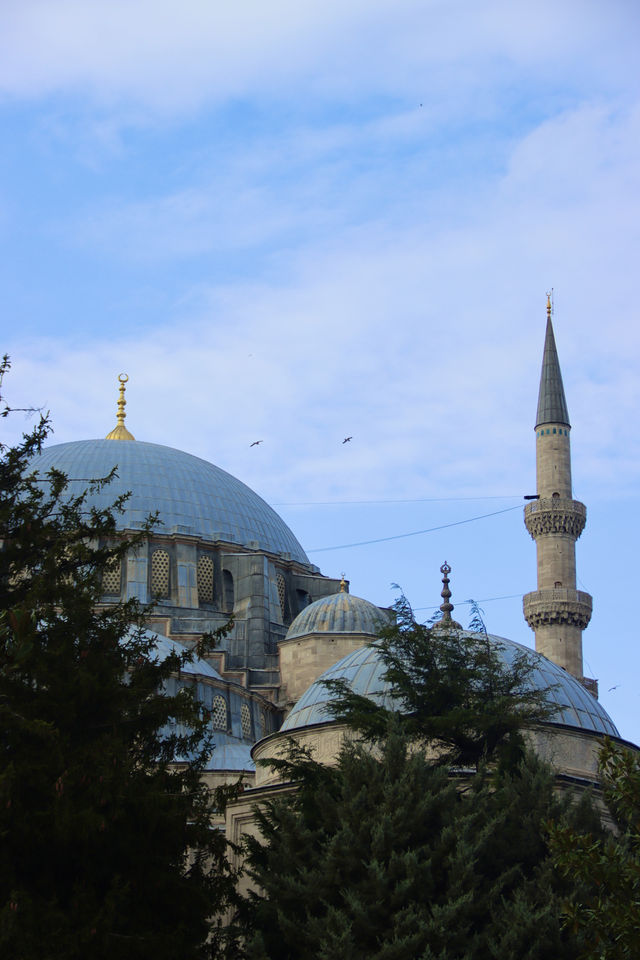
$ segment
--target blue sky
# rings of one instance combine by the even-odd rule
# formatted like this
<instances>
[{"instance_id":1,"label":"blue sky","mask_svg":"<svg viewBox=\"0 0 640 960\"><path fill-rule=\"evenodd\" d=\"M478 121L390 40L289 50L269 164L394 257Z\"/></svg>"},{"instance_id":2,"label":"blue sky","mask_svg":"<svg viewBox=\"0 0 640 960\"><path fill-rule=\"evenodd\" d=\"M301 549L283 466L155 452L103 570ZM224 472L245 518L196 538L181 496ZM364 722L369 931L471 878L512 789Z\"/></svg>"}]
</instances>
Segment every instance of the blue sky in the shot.
<instances>
[{"instance_id":1,"label":"blue sky","mask_svg":"<svg viewBox=\"0 0 640 960\"><path fill-rule=\"evenodd\" d=\"M353 592L386 606L398 582L417 608L439 603L439 565L451 562L454 600L481 599L489 630L529 644L534 639L521 615L521 594L535 588L535 548L522 524L522 495L534 491L534 419L545 322L545 292L554 286L554 321L572 424L575 496L587 504L590 518L578 546L579 581L594 597L594 618L584 637L587 671L601 680L602 700L626 737L640 741L636 610L638 522L638 251L640 118L637 61L639 16L636 3L368 0L220 4L195 0L25 0L0 6L0 281L3 293L3 346L13 357L10 400L51 409L57 441L103 436L113 426L118 372L129 373L128 424L137 438L175 446L213 461L250 485L277 507L324 573L347 573ZM437 531L362 547L312 551L455 523L501 510L508 512Z\"/></svg>"}]
</instances>

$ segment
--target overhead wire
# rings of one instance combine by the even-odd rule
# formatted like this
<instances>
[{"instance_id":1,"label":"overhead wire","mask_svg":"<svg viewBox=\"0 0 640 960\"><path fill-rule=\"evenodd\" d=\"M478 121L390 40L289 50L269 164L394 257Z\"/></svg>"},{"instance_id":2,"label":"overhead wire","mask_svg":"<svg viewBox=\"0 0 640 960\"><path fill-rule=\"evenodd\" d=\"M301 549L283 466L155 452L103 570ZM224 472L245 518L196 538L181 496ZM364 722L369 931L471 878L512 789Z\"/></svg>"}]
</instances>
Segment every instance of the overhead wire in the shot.
<instances>
[{"instance_id":1,"label":"overhead wire","mask_svg":"<svg viewBox=\"0 0 640 960\"><path fill-rule=\"evenodd\" d=\"M340 549L344 549L375 544L397 540L425 534L473 522L506 513L517 509L521 509L521 503L517 505L477 516L439 525L421 530L362 541L318 548L313 548L306 551L308 553L326 552Z\"/></svg>"},{"instance_id":2,"label":"overhead wire","mask_svg":"<svg viewBox=\"0 0 640 960\"><path fill-rule=\"evenodd\" d=\"M274 502L270 505L274 507L293 506L315 506L385 504L436 502L451 502L474 501L491 500L522 499L521 495L513 495L471 496L465 497L433 497L389 499L362 499L284 502Z\"/></svg>"},{"instance_id":3,"label":"overhead wire","mask_svg":"<svg viewBox=\"0 0 640 960\"><path fill-rule=\"evenodd\" d=\"M522 598L522 594L519 594L512 595L507 595L496 597L485 598L478 600L474 600L470 599L462 601L458 600L455 605L456 607L476 603L477 604L504 600ZM439 604L426 606L414 607L412 608L416 611L434 610L439 609Z\"/></svg>"}]
</instances>

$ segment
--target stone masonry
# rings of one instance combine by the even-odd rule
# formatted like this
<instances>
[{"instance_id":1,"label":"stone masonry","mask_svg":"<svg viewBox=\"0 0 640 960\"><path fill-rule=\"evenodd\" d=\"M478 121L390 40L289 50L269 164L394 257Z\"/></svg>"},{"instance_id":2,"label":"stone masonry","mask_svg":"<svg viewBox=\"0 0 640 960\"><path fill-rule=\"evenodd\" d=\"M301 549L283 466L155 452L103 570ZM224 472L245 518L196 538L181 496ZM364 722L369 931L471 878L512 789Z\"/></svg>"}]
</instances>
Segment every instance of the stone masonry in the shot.
<instances>
[{"instance_id":1,"label":"stone masonry","mask_svg":"<svg viewBox=\"0 0 640 960\"><path fill-rule=\"evenodd\" d=\"M572 498L570 439L570 425L551 319L551 304L547 300L547 325L536 422L537 499L525 506L525 524L537 547L537 590L523 597L525 619L536 635L536 650L562 667L583 682L582 633L591 619L592 599L590 595L576 589L575 543L586 524L586 506Z\"/></svg>"}]
</instances>

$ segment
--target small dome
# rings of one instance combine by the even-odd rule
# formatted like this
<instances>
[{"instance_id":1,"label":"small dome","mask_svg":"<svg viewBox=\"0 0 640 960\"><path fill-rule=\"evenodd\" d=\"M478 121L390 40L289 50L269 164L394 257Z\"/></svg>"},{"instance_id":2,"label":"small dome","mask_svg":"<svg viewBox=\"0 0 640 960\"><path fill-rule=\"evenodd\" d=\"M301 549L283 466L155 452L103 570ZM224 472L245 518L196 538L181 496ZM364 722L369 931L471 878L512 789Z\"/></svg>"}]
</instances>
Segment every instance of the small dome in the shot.
<instances>
[{"instance_id":1,"label":"small dome","mask_svg":"<svg viewBox=\"0 0 640 960\"><path fill-rule=\"evenodd\" d=\"M131 492L122 514L116 518L118 529L138 528L150 513L157 511L161 522L156 531L160 535L178 532L210 540L220 540L242 545L257 543L260 549L274 553L288 553L295 560L308 565L308 558L290 529L271 507L246 485L215 465L199 458L166 446L138 441L117 441L105 439L63 443L46 448L31 463L42 475L52 467L80 482L70 484L71 493L77 493L86 488L88 479L105 477L116 466L117 474L113 481L101 491L91 494L88 504L105 509L120 495Z\"/></svg>"},{"instance_id":2,"label":"small dome","mask_svg":"<svg viewBox=\"0 0 640 960\"><path fill-rule=\"evenodd\" d=\"M370 602L345 592L340 592L314 601L296 617L289 628L285 639L291 639L315 633L365 634L376 638L380 629L389 624L389 618L381 609Z\"/></svg>"},{"instance_id":3,"label":"small dome","mask_svg":"<svg viewBox=\"0 0 640 960\"><path fill-rule=\"evenodd\" d=\"M543 656L515 642L492 635L490 640L506 666L510 665L517 654L525 652L535 665L531 676L531 688L546 691L548 702L558 707L557 713L551 718L550 723L619 738L620 734L603 707L573 676ZM333 696L323 683L325 679L339 679L347 681L354 692L369 697L391 709L393 702L389 684L382 680L384 667L375 646L366 646L348 655L336 663L311 685L297 702L281 727L284 732L320 723L327 724L333 722L333 717L327 708Z\"/></svg>"}]
</instances>

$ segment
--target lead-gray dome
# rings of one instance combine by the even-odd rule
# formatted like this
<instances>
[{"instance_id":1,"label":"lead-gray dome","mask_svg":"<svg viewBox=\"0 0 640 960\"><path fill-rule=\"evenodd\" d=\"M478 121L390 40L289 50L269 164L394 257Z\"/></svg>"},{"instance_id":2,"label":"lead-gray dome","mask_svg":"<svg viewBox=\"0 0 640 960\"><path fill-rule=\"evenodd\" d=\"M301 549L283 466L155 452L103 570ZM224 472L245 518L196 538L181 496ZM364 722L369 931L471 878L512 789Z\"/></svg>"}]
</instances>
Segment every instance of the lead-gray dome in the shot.
<instances>
[{"instance_id":1,"label":"lead-gray dome","mask_svg":"<svg viewBox=\"0 0 640 960\"><path fill-rule=\"evenodd\" d=\"M525 652L532 661L531 685L533 689L546 690L548 702L557 706L557 712L549 722L596 733L619 737L619 732L602 706L574 677L545 657L515 642L491 635L490 640L507 667L511 665L516 655ZM334 695L323 685L323 680L344 679L354 692L368 697L391 708L393 703L390 687L382 678L385 668L374 645L358 649L344 657L319 677L300 698L282 725L281 731L289 731L319 723L330 723L334 720L328 707Z\"/></svg>"},{"instance_id":2,"label":"lead-gray dome","mask_svg":"<svg viewBox=\"0 0 640 960\"><path fill-rule=\"evenodd\" d=\"M376 637L381 627L388 625L388 619L379 607L368 601L345 592L340 592L315 601L305 608L293 621L287 632L286 639L291 639L316 633L347 633L364 634Z\"/></svg>"},{"instance_id":3,"label":"lead-gray dome","mask_svg":"<svg viewBox=\"0 0 640 960\"><path fill-rule=\"evenodd\" d=\"M242 545L257 543L259 548L268 552L290 554L292 559L309 565L308 558L292 532L271 507L246 485L215 465L199 458L166 446L138 441L86 440L55 445L45 449L32 463L41 474L52 467L79 481L70 487L73 492L86 488L87 479L104 477L116 466L118 475L109 486L90 496L90 503L99 508L106 508L121 494L132 492L122 515L117 518L117 526L121 529L140 527L149 513L158 511L162 522L158 533L182 532L209 540L220 540Z\"/></svg>"}]
</instances>

